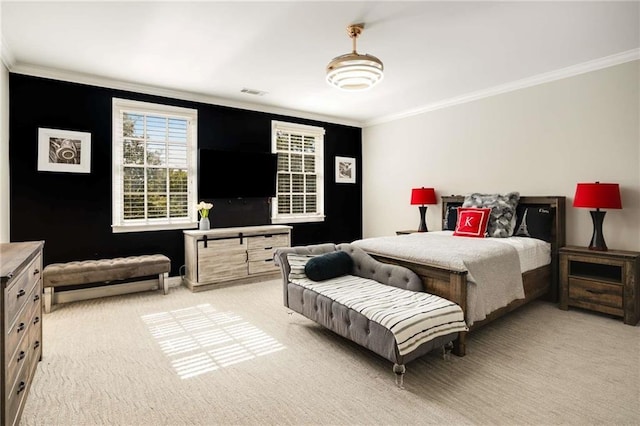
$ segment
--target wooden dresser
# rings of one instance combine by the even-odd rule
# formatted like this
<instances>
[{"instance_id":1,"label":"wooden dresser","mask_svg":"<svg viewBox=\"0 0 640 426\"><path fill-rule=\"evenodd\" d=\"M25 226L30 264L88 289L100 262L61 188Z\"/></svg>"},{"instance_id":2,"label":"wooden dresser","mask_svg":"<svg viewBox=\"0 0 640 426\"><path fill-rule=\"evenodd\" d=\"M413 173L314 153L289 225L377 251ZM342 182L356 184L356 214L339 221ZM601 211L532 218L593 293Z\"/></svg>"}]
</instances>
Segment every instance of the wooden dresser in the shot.
<instances>
[{"instance_id":1,"label":"wooden dresser","mask_svg":"<svg viewBox=\"0 0 640 426\"><path fill-rule=\"evenodd\" d=\"M284 225L255 226L213 229L204 231L184 231L185 255L185 284L193 291L206 290L224 284L253 282L278 277L280 272L273 259L274 250L279 247L289 247L291 227Z\"/></svg>"},{"instance_id":2,"label":"wooden dresser","mask_svg":"<svg viewBox=\"0 0 640 426\"><path fill-rule=\"evenodd\" d=\"M42 352L42 253L44 242L0 243L0 281L2 285L2 301L3 313L1 317L2 331L1 373L3 386L1 387L2 397L0 403L1 425L18 425L36 369L37 363L41 360Z\"/></svg>"}]
</instances>

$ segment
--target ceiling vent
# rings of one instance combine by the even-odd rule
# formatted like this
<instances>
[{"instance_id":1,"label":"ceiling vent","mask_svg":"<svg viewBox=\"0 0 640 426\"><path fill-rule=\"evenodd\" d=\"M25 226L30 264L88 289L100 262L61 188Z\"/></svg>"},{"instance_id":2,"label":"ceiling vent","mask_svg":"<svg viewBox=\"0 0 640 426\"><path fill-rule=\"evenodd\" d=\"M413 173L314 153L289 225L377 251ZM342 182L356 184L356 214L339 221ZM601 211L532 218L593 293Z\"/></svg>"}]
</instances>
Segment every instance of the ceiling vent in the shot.
<instances>
[{"instance_id":1,"label":"ceiling vent","mask_svg":"<svg viewBox=\"0 0 640 426\"><path fill-rule=\"evenodd\" d=\"M267 92L254 89L244 88L240 91L243 93L259 96L263 96L268 93Z\"/></svg>"}]
</instances>

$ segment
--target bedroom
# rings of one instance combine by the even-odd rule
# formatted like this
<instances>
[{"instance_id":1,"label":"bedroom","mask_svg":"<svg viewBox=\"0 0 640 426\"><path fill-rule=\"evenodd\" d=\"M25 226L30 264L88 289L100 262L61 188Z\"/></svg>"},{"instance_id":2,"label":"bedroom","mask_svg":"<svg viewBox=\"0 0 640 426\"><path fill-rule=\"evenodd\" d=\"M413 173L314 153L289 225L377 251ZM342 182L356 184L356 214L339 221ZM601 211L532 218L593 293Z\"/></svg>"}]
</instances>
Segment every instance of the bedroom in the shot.
<instances>
[{"instance_id":1,"label":"bedroom","mask_svg":"<svg viewBox=\"0 0 640 426\"><path fill-rule=\"evenodd\" d=\"M633 50L632 59L600 68L574 68L563 78L534 85L525 85L513 91L496 91L485 97L439 109L423 109L420 114L395 117L391 120L359 126L352 123L319 121L335 132L325 153L329 159L339 155L357 158L357 184L328 185L325 224L296 224L292 235L294 244L352 240L362 236L391 235L397 230L414 228L419 221L417 209L409 204L410 189L419 186L435 187L439 195L462 194L474 191L501 192L517 190L526 195L564 195L571 201L577 182L601 180L620 183L624 209L608 212L604 230L609 248L640 250L640 172L637 20L633 45L601 56ZM32 157L15 159L11 173L22 166L29 171L26 181L10 181L15 193L10 196L8 162L10 122L29 118L12 116L7 92L28 93L23 109L52 119L70 112L46 105L46 101L58 100L67 86L59 81L41 80L29 73L16 72L2 65L2 162L0 181L0 237L1 241L42 238L48 241L44 254L54 259L89 258L98 253L113 254L136 244L151 249L173 245L171 255L174 265L181 265L181 236L162 234L124 237L105 245L104 238L113 240L110 230L110 194L96 194L82 204L70 207L78 199L66 200L40 186ZM67 118L56 124L66 128L109 127L109 118L94 117L91 112L96 106L91 97L97 92L108 93L109 89L79 86L76 105L88 102L92 108L82 108L81 124ZM592 230L588 210L567 207L567 244L586 245ZM266 120L261 109L241 113L213 104L202 107L217 122L244 120ZM318 78L323 79L324 62L348 49L349 42L340 23L332 45L322 57ZM108 164L95 157L94 164L102 175L96 182L72 178L72 185L109 187ZM363 50L378 55L385 61L372 26L370 33L365 29L360 42ZM428 227L438 229L441 205L433 205L427 211ZM43 205L28 212L8 210L43 202L43 197L58 198L54 205ZM80 225L83 231L73 246L62 249L65 237ZM225 128L220 140L238 135L238 125ZM223 206L215 205L213 219L223 220ZM24 92L24 85L41 84L42 91ZM377 89L383 90L393 80L387 76ZM566 65L583 64L597 56ZM97 138L109 141L109 136L95 134ZM307 46L299 32L301 47ZM83 193L95 192L83 186Z\"/></svg>"}]
</instances>

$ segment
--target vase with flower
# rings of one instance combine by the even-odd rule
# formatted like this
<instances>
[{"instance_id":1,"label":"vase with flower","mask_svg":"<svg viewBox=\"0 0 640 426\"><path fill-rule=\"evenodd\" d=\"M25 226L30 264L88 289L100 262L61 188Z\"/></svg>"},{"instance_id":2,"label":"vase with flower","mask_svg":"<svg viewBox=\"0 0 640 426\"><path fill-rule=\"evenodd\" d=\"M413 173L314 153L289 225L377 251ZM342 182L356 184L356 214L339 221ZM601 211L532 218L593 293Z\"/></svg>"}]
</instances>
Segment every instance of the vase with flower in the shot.
<instances>
[{"instance_id":1,"label":"vase with flower","mask_svg":"<svg viewBox=\"0 0 640 426\"><path fill-rule=\"evenodd\" d=\"M199 230L209 230L210 228L209 212L213 205L212 203L207 203L202 201L196 206L200 216L199 226Z\"/></svg>"}]
</instances>

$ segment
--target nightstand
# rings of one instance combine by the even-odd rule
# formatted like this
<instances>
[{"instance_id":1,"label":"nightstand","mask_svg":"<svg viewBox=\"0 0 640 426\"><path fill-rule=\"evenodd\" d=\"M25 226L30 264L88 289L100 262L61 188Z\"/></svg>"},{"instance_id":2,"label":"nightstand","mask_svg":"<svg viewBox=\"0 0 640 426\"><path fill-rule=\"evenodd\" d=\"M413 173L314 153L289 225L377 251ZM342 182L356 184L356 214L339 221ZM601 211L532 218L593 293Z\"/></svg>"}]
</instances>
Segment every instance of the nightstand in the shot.
<instances>
[{"instance_id":1,"label":"nightstand","mask_svg":"<svg viewBox=\"0 0 640 426\"><path fill-rule=\"evenodd\" d=\"M603 251L594 251L584 247L567 246L559 249L560 284L560 309L566 310L571 306L587 309L616 316L623 317L625 324L636 325L640 319L640 283L639 279L640 265L640 252L615 250Z\"/></svg>"}]
</instances>

